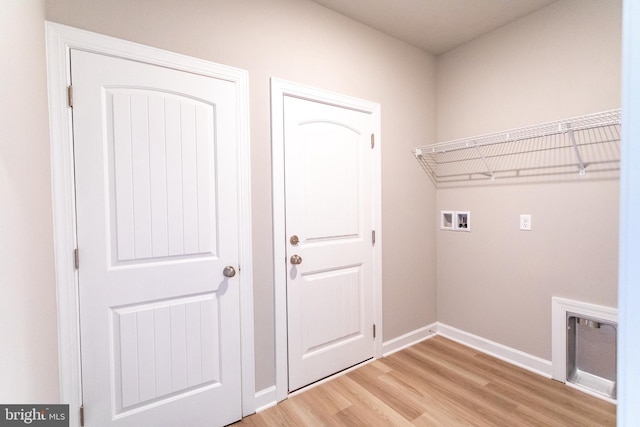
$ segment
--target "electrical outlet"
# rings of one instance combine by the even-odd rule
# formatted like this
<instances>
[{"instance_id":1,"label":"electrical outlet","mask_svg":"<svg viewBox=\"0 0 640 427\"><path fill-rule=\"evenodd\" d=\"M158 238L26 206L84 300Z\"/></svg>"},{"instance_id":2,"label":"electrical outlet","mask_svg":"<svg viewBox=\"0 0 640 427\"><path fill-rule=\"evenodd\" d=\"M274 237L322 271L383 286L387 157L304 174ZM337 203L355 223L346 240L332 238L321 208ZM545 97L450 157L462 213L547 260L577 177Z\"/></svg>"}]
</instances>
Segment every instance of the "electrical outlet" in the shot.
<instances>
[{"instance_id":1,"label":"electrical outlet","mask_svg":"<svg viewBox=\"0 0 640 427\"><path fill-rule=\"evenodd\" d=\"M529 214L521 214L520 217L520 230L530 231L531 229L531 215Z\"/></svg>"}]
</instances>

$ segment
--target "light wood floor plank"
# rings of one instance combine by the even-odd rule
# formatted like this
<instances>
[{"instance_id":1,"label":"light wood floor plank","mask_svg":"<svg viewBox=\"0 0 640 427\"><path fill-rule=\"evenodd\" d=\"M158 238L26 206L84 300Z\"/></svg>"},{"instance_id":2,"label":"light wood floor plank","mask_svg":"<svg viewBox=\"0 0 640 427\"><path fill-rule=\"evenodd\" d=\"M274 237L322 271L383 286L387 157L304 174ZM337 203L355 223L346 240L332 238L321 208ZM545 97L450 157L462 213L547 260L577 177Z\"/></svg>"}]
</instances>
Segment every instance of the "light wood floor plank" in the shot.
<instances>
[{"instance_id":1,"label":"light wood floor plank","mask_svg":"<svg viewBox=\"0 0 640 427\"><path fill-rule=\"evenodd\" d=\"M288 399L272 408L243 419L233 426L447 426L616 426L616 410L614 405L454 342L438 336L387 357L375 361Z\"/></svg>"}]
</instances>

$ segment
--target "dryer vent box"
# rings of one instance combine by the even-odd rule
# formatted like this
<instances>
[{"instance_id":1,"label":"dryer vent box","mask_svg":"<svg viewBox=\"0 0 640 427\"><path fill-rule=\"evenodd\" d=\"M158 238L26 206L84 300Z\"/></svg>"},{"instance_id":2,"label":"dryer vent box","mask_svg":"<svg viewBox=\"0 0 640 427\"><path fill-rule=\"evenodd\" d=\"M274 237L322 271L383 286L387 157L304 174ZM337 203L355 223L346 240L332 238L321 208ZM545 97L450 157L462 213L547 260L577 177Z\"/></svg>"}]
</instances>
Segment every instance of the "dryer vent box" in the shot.
<instances>
[{"instance_id":1,"label":"dryer vent box","mask_svg":"<svg viewBox=\"0 0 640 427\"><path fill-rule=\"evenodd\" d=\"M567 381L577 386L605 396L612 399L617 399L617 368L616 364L617 344L617 323L574 313L567 313Z\"/></svg>"}]
</instances>

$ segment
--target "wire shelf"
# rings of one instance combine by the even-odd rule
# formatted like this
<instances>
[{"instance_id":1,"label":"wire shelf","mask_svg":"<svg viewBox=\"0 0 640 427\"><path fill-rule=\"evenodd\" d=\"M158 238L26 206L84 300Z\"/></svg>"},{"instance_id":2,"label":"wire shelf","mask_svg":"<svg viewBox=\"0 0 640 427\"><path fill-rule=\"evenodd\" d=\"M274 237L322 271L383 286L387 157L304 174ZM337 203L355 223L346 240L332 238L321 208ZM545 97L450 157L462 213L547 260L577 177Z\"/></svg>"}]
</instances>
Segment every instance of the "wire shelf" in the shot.
<instances>
[{"instance_id":1,"label":"wire shelf","mask_svg":"<svg viewBox=\"0 0 640 427\"><path fill-rule=\"evenodd\" d=\"M621 111L618 109L500 132L417 147L413 153L425 171L437 187L485 183L499 180L506 183L525 180L534 181L595 178L618 178L620 166L620 133Z\"/></svg>"}]
</instances>

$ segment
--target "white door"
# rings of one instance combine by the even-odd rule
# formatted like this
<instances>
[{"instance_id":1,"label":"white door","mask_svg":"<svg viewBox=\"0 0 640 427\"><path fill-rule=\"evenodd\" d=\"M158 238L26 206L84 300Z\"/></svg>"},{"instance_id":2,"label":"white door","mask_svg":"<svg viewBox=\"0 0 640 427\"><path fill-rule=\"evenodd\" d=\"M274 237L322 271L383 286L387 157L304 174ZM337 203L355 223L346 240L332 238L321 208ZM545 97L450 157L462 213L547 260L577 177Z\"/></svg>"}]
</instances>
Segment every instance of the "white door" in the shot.
<instances>
[{"instance_id":1,"label":"white door","mask_svg":"<svg viewBox=\"0 0 640 427\"><path fill-rule=\"evenodd\" d=\"M371 358L374 354L373 319L373 228L372 187L373 154L371 139L375 124L371 114L322 102L284 96L285 193L286 199L288 344L289 376L289 390L294 390Z\"/></svg>"},{"instance_id":2,"label":"white door","mask_svg":"<svg viewBox=\"0 0 640 427\"><path fill-rule=\"evenodd\" d=\"M77 235L79 254L79 290L83 405L86 426L212 426L228 424L241 418L240 323L238 277L223 274L226 265L238 270L238 228L236 165L237 117L234 84L223 80L114 57L72 50L73 122L76 183Z\"/></svg>"}]
</instances>

